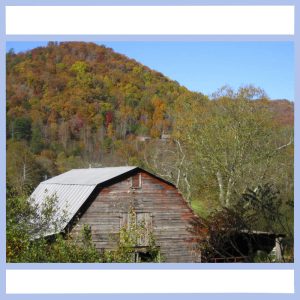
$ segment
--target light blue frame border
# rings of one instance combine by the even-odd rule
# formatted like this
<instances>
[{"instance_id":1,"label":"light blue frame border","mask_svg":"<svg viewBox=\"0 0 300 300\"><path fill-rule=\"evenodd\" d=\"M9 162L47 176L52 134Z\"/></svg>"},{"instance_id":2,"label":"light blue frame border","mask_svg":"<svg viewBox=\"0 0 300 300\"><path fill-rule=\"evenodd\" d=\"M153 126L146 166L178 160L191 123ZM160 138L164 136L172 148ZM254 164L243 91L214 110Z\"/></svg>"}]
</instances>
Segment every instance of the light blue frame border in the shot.
<instances>
[{"instance_id":1,"label":"light blue frame border","mask_svg":"<svg viewBox=\"0 0 300 300\"><path fill-rule=\"evenodd\" d=\"M299 18L300 14L300 6L297 0L183 0L104 0L5 0L0 3L0 49L0 66L5 66L5 55L6 41L30 41L51 40L60 41L65 40L96 41L293 41L295 48L295 82L300 79L300 38L299 34L300 26ZM91 35L87 36L73 35L64 35L6 36L5 31L5 5L85 5L202 5L295 5L295 36L267 36L253 36L231 35L202 36L192 35L160 36L120 35L116 36L102 35ZM247 299L254 299L268 298L272 299L295 298L299 287L296 283L299 279L298 272L299 264L296 258L294 263L288 264L169 264L6 264L5 253L5 193L6 183L5 168L1 167L0 171L0 223L1 233L0 254L1 278L5 278L5 269L295 269L295 290L295 295L277 294L174 294L157 294L153 295L141 294L129 294L73 295L5 295L5 280L0 281L0 295L13 299L21 298L30 299L51 298L59 299L63 297L75 299L103 297L110 299L126 299L141 298L150 299L154 297L174 299L184 298L193 299L204 296L211 299L238 299L242 298ZM0 160L1 166L6 166L5 135L6 128L5 89L5 67L0 69L0 99L2 100L0 110L0 151L1 155ZM299 195L298 168L299 164L298 151L298 126L296 121L295 124L295 199ZM297 99L300 94L300 87L295 84L295 119L298 119ZM295 255L300 251L298 231L295 231ZM299 221L295 212L295 228L299 228ZM296 213L299 206L296 201L295 208Z\"/></svg>"}]
</instances>

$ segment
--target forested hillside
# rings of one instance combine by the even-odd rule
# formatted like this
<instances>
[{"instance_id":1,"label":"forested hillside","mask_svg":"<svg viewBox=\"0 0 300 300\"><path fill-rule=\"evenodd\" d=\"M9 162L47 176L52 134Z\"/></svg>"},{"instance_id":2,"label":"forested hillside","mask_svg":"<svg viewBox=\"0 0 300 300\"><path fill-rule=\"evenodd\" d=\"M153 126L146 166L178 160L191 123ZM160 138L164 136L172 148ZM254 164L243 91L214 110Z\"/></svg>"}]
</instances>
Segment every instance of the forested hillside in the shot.
<instances>
[{"instance_id":1,"label":"forested hillside","mask_svg":"<svg viewBox=\"0 0 300 300\"><path fill-rule=\"evenodd\" d=\"M34 154L38 161L44 168L44 172L50 176L76 166L105 165L136 164L140 163L132 141L138 136L148 136L152 138L159 138L162 133L170 133L172 125L170 110L175 100L181 95L193 95L200 98L205 98L199 94L192 93L177 83L168 79L161 74L107 48L90 43L49 43L48 47L35 49L31 51L17 55L11 52L7 55L7 138L11 141L25 141L29 151Z\"/></svg>"},{"instance_id":2,"label":"forested hillside","mask_svg":"<svg viewBox=\"0 0 300 300\"><path fill-rule=\"evenodd\" d=\"M280 208L286 220L292 221L291 210L293 199L293 103L285 100L275 101L269 100L263 90L250 86L234 91L227 87L220 89L210 98L200 93L192 92L161 74L108 48L91 43L68 42L60 43L50 42L48 46L17 54L11 51L7 54L7 172L8 188L16 189L21 193L36 186L43 179L74 168L93 166L138 165L152 171L177 185L198 214L206 215L218 207L233 207L246 191L270 185L279 193L282 204ZM267 229L270 224L263 223L260 228Z\"/></svg>"}]
</instances>

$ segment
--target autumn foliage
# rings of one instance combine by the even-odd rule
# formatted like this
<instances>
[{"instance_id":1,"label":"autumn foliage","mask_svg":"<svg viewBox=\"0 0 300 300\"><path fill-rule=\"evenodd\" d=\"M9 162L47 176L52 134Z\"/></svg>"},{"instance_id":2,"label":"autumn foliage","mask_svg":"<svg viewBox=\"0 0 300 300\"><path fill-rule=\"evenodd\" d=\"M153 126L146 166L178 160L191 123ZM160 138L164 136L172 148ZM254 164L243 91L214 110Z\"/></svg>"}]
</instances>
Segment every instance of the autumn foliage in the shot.
<instances>
[{"instance_id":1,"label":"autumn foliage","mask_svg":"<svg viewBox=\"0 0 300 300\"><path fill-rule=\"evenodd\" d=\"M250 85L242 87L235 91L225 86L209 97L197 92L192 92L162 74L108 48L91 43L75 42L49 42L47 46L16 54L12 51L7 52L7 90L7 185L21 194L28 193L42 180L74 168L128 165L138 165L175 184L196 212L204 217L223 206L229 211L247 189L270 184L280 191L284 204L280 213L289 220L289 228L293 228L293 217L288 202L293 202L293 168L294 152L293 144L294 104L286 100L271 101L262 89Z\"/></svg>"}]
</instances>

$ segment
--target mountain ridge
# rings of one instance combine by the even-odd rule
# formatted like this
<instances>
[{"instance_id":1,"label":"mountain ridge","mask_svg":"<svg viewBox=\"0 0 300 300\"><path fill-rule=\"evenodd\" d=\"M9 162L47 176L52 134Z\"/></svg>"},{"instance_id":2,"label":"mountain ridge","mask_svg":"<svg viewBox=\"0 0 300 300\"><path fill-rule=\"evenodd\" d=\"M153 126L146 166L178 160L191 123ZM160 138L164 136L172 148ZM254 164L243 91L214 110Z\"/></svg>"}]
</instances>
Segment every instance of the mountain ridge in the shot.
<instances>
[{"instance_id":1,"label":"mountain ridge","mask_svg":"<svg viewBox=\"0 0 300 300\"><path fill-rule=\"evenodd\" d=\"M176 102L191 99L200 103L204 106L211 100L201 93L191 91L157 71L151 69L124 55L117 53L110 48L92 43L74 42L49 42L46 47L40 47L24 52L16 54L11 51L7 54L7 139L11 141L25 141L33 153L49 164L54 160L56 165L49 168L63 171L77 165L78 161L92 162L99 161L104 165L114 165L127 163L142 164L141 158L136 159L140 150L134 143L139 140L159 139L172 133L173 113ZM266 101L277 120L282 126L293 126L293 116L294 104L281 99L277 101Z\"/></svg>"}]
</instances>

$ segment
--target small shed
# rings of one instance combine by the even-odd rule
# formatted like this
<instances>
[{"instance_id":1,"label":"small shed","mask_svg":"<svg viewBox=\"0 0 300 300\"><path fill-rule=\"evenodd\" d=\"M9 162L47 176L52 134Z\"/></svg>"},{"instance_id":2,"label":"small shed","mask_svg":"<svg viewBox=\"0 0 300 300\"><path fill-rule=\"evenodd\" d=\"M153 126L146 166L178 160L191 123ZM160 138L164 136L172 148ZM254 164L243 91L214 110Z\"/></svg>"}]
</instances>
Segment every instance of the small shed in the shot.
<instances>
[{"instance_id":1,"label":"small shed","mask_svg":"<svg viewBox=\"0 0 300 300\"><path fill-rule=\"evenodd\" d=\"M209 262L253 262L254 257L259 253L271 254L274 253L274 261L279 262L283 262L283 250L282 241L285 235L281 234L276 234L272 232L256 231L242 230L238 230L240 231L233 232L230 237L227 236L227 241L222 244L222 249L218 249L216 257L210 258ZM224 237L226 234L224 231Z\"/></svg>"},{"instance_id":2,"label":"small shed","mask_svg":"<svg viewBox=\"0 0 300 300\"><path fill-rule=\"evenodd\" d=\"M167 141L171 139L171 135L170 134L166 134L164 132L161 136L161 140L166 141Z\"/></svg>"},{"instance_id":3,"label":"small shed","mask_svg":"<svg viewBox=\"0 0 300 300\"><path fill-rule=\"evenodd\" d=\"M149 136L137 136L136 139L137 141L142 142L147 142L151 140L151 137Z\"/></svg>"},{"instance_id":4,"label":"small shed","mask_svg":"<svg viewBox=\"0 0 300 300\"><path fill-rule=\"evenodd\" d=\"M51 235L62 231L68 228L71 234L79 233L84 225L90 226L92 239L99 252L116 249L118 242L117 238L121 228L127 222L130 209L134 209L137 220L143 220L148 228L153 234L156 243L165 262L201 262L201 256L197 250L197 243L191 228L193 221L197 217L175 186L171 183L153 174L138 167L119 167L96 168L82 169L74 169L40 183L31 196L38 205L42 204L46 197L57 196L58 215L67 212L65 220L59 228L52 228L46 235ZM144 239L143 249L148 249L146 239ZM144 250L140 255L139 262L145 255Z\"/></svg>"}]
</instances>

